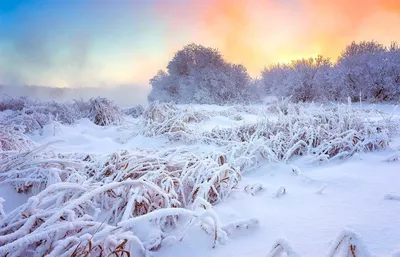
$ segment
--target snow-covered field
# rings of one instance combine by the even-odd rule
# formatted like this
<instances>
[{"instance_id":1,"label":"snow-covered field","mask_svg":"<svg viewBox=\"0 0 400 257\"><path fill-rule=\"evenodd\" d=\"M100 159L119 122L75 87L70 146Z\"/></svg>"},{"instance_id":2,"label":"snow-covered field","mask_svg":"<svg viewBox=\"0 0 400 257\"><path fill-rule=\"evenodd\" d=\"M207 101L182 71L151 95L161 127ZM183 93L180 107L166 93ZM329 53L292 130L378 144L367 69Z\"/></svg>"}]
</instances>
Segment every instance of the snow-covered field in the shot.
<instances>
[{"instance_id":1,"label":"snow-covered field","mask_svg":"<svg viewBox=\"0 0 400 257\"><path fill-rule=\"evenodd\" d=\"M279 102L266 105L236 106L181 106L154 104L145 108L144 113L138 117L124 116L120 125L98 126L88 118L81 118L71 124L50 122L41 129L28 133L4 130L11 124L2 124L0 160L0 195L5 201L0 204L0 256L81 256L88 252L93 256L103 251L111 256L121 256L128 251L134 256L283 256L273 250L277 243L288 251L288 256L316 257L332 255L338 243L342 242L338 250L343 252L341 256L387 256L400 248L400 111L393 105L338 105L294 104ZM46 149L33 150L52 142ZM17 137L17 141L10 141L9 137ZM16 149L6 144L22 146Z\"/></svg>"}]
</instances>

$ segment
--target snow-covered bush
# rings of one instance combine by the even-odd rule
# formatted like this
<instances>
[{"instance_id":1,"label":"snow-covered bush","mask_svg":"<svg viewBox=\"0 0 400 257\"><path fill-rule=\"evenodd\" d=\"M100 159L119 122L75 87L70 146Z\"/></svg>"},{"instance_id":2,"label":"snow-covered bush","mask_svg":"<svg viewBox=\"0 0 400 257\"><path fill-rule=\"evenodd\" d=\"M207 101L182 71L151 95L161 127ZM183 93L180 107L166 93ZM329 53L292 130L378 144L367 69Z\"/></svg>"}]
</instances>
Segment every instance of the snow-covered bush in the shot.
<instances>
[{"instance_id":1,"label":"snow-covered bush","mask_svg":"<svg viewBox=\"0 0 400 257\"><path fill-rule=\"evenodd\" d=\"M114 153L95 165L88 171L90 176L97 181L108 183L112 181L120 181L140 179L146 181L150 181L159 187L161 191L168 192L169 198L173 206L178 207L186 207L195 201L198 196L212 204L227 196L240 179L240 174L228 166L224 163L220 161L219 156L197 156L184 150L177 150L164 152L154 151L126 152ZM147 203L159 202L157 201L147 201ZM150 210L150 207L146 207L145 210Z\"/></svg>"},{"instance_id":2,"label":"snow-covered bush","mask_svg":"<svg viewBox=\"0 0 400 257\"><path fill-rule=\"evenodd\" d=\"M41 101L33 101L26 98L22 98L16 99L10 98L3 101L4 108L11 111L2 116L0 120L0 124L4 126L25 126L25 132L41 131L45 125L52 123L53 121L65 124L72 124L77 120L83 118L88 118L96 124L103 126L115 124L119 124L122 122L124 113L111 101L105 98L95 98L88 101L79 100L72 103L58 103L54 101L43 102Z\"/></svg>"},{"instance_id":3,"label":"snow-covered bush","mask_svg":"<svg viewBox=\"0 0 400 257\"><path fill-rule=\"evenodd\" d=\"M152 102L143 114L143 129L137 129L136 136L141 130L143 135L151 137L163 135L174 141L181 140L185 142L198 142L209 145L218 145L225 156L227 163L242 173L255 168L264 160L271 162L287 161L294 156L311 156L317 161L324 161L332 159L349 157L360 151L372 151L387 147L391 136L398 132L399 120L387 118L377 121L369 120L369 116L382 114L372 109L361 110L350 105L339 105L329 108L304 104L290 104L288 98L257 111L253 110L246 110L239 106L232 107L221 111L194 111L189 107L182 109L172 104ZM265 116L254 123L222 128L217 127L210 131L200 131L192 123L199 123L211 116L219 115L234 118L238 110L245 112L258 112ZM276 118L272 120L267 117L272 113Z\"/></svg>"},{"instance_id":4,"label":"snow-covered bush","mask_svg":"<svg viewBox=\"0 0 400 257\"><path fill-rule=\"evenodd\" d=\"M333 243L327 255L328 257L341 256L364 257L372 257L368 250L364 244L360 236L353 231L345 229L339 233ZM342 253L341 255L337 255L338 253Z\"/></svg>"},{"instance_id":5,"label":"snow-covered bush","mask_svg":"<svg viewBox=\"0 0 400 257\"><path fill-rule=\"evenodd\" d=\"M300 257L300 255L295 251L291 245L291 243L285 239L278 239L274 244L271 250L267 256L268 257L276 257L281 256L282 253L286 253L287 257Z\"/></svg>"},{"instance_id":6,"label":"snow-covered bush","mask_svg":"<svg viewBox=\"0 0 400 257\"><path fill-rule=\"evenodd\" d=\"M91 105L90 101L85 101L81 99L77 100L74 100L72 104L71 108L75 110L77 115L77 119L83 118L87 118L91 110Z\"/></svg>"},{"instance_id":7,"label":"snow-covered bush","mask_svg":"<svg viewBox=\"0 0 400 257\"><path fill-rule=\"evenodd\" d=\"M30 115L35 113L40 114L47 115L52 120L54 120L64 124L73 124L79 115L75 109L70 107L72 106L67 103L58 103L54 101L44 102L39 102L39 100L36 104L30 105L26 105L23 110L25 114Z\"/></svg>"},{"instance_id":8,"label":"snow-covered bush","mask_svg":"<svg viewBox=\"0 0 400 257\"><path fill-rule=\"evenodd\" d=\"M17 152L11 151L5 151L1 153L0 168L0 181L6 181L12 184L18 192L26 192L30 190L39 191L52 184L68 180L69 176L77 172L77 169L82 169L83 165L73 160L68 160L61 158L50 152L48 152L44 157L42 151L47 147L47 145L39 147L28 146L32 148Z\"/></svg>"},{"instance_id":9,"label":"snow-covered bush","mask_svg":"<svg viewBox=\"0 0 400 257\"><path fill-rule=\"evenodd\" d=\"M8 98L6 106L8 110L13 110L1 118L0 123L4 126L24 126L26 132L33 132L38 130L42 130L44 126L54 121L66 124L73 124L77 119L82 117L81 113L75 108L75 106L68 103L58 103L54 101L44 102L31 100L27 98Z\"/></svg>"},{"instance_id":10,"label":"snow-covered bush","mask_svg":"<svg viewBox=\"0 0 400 257\"><path fill-rule=\"evenodd\" d=\"M348 229L345 229L339 233L334 241L331 246L328 252L327 257L343 257L372 257L362 240L361 237L354 232ZM283 254L288 257L300 257L300 254L296 252L289 241L285 239L278 239L274 244L271 250L267 256L270 257L277 257Z\"/></svg>"},{"instance_id":11,"label":"snow-covered bush","mask_svg":"<svg viewBox=\"0 0 400 257\"><path fill-rule=\"evenodd\" d=\"M391 135L399 123L395 121L385 120L377 122L368 120L369 111L360 110L347 105L339 105L330 109L292 104L284 112L280 111L277 121L263 120L255 124L248 124L231 128L220 129L216 128L210 132L204 132L201 139L205 143L212 143L222 146L228 158L228 164L231 160L241 167L241 171L245 170L258 164L259 160L266 159L270 161L287 161L293 156L299 156L310 155L319 160L326 160L334 158L342 158L350 156L359 151L371 151L387 147Z\"/></svg>"},{"instance_id":12,"label":"snow-covered bush","mask_svg":"<svg viewBox=\"0 0 400 257\"><path fill-rule=\"evenodd\" d=\"M19 111L23 109L26 106L33 103L34 102L25 97L16 98L10 97L3 97L2 101L0 101L0 111L11 110L15 111Z\"/></svg>"},{"instance_id":13,"label":"snow-covered bush","mask_svg":"<svg viewBox=\"0 0 400 257\"><path fill-rule=\"evenodd\" d=\"M111 101L105 98L97 97L99 98L93 98L89 100L90 105L90 109L88 114L88 118L94 123L101 126L114 125L120 125L123 120L123 114L121 110Z\"/></svg>"},{"instance_id":14,"label":"snow-covered bush","mask_svg":"<svg viewBox=\"0 0 400 257\"><path fill-rule=\"evenodd\" d=\"M34 111L30 110L17 111L5 116L0 120L0 124L4 126L21 126L25 128L25 133L30 133L36 131L42 131L45 125L50 123L52 119L51 115L38 112Z\"/></svg>"},{"instance_id":15,"label":"snow-covered bush","mask_svg":"<svg viewBox=\"0 0 400 257\"><path fill-rule=\"evenodd\" d=\"M15 151L17 152L22 151L26 151L36 146L36 144L29 138L25 135L24 136L25 128L22 126L6 126L0 125L0 153L4 151Z\"/></svg>"},{"instance_id":16,"label":"snow-covered bush","mask_svg":"<svg viewBox=\"0 0 400 257\"><path fill-rule=\"evenodd\" d=\"M145 110L142 116L144 124L143 134L147 136L167 135L169 139L173 141L182 140L190 143L196 137L196 133L194 133L192 128L189 127L189 123L197 123L209 118L208 116L189 107L184 110L179 109L177 106L171 103L166 103L152 102Z\"/></svg>"}]
</instances>

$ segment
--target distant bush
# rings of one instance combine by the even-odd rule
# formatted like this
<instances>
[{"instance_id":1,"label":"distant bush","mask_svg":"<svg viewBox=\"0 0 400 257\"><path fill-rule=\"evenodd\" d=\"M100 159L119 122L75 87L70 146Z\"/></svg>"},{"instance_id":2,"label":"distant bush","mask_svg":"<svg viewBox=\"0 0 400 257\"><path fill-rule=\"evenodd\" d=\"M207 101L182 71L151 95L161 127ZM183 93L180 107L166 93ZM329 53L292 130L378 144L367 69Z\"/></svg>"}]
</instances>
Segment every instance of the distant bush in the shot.
<instances>
[{"instance_id":1,"label":"distant bush","mask_svg":"<svg viewBox=\"0 0 400 257\"><path fill-rule=\"evenodd\" d=\"M0 101L0 111L11 110L15 111L20 110L21 110L26 106L27 102L32 102L25 97L16 98L8 97L4 97L2 101Z\"/></svg>"},{"instance_id":2,"label":"distant bush","mask_svg":"<svg viewBox=\"0 0 400 257\"><path fill-rule=\"evenodd\" d=\"M88 118L93 122L98 125L102 126L113 125L119 125L123 120L123 114L119 107L109 100L105 98L99 98L90 99L89 101L90 105L90 109L88 114Z\"/></svg>"},{"instance_id":3,"label":"distant bush","mask_svg":"<svg viewBox=\"0 0 400 257\"><path fill-rule=\"evenodd\" d=\"M38 100L34 101L28 98L5 98L0 103L0 107L3 111L10 110L11 112L0 117L0 125L5 126L21 126L25 128L25 132L41 131L44 127L46 125L54 121L64 124L72 124L76 122L76 120L83 118L88 118L96 124L102 126L113 125L117 125L122 122L124 113L111 101L104 98L95 98L88 101L79 100L72 103L58 103L54 101L43 102Z\"/></svg>"},{"instance_id":4,"label":"distant bush","mask_svg":"<svg viewBox=\"0 0 400 257\"><path fill-rule=\"evenodd\" d=\"M134 117L132 118L137 118L141 116L144 113L145 109L142 105L137 105L135 106L134 106L130 108L123 110L123 112L127 115Z\"/></svg>"}]
</instances>

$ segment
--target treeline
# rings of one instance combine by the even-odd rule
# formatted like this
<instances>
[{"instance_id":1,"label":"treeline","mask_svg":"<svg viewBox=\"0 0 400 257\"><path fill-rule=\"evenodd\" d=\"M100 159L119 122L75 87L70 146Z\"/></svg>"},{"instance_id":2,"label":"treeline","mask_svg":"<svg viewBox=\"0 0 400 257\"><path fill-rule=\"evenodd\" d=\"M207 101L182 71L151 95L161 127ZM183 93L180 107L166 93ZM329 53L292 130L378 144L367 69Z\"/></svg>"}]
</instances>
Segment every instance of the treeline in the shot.
<instances>
[{"instance_id":1,"label":"treeline","mask_svg":"<svg viewBox=\"0 0 400 257\"><path fill-rule=\"evenodd\" d=\"M321 101L344 101L349 98L353 101L367 100L372 102L395 101L400 100L400 47L395 41L389 46L385 46L374 41L364 41L359 43L353 42L346 47L336 62L322 56L312 58L296 60L286 64L278 64L267 67L263 70L259 79L252 79L244 66L230 63L224 60L220 52L216 49L194 44L187 45L182 50L178 51L168 65L166 71L160 71L150 81L152 89L148 97L148 101L155 101L183 103L195 103L218 104L259 101L267 95L274 95L280 97L289 97L296 102Z\"/></svg>"}]
</instances>

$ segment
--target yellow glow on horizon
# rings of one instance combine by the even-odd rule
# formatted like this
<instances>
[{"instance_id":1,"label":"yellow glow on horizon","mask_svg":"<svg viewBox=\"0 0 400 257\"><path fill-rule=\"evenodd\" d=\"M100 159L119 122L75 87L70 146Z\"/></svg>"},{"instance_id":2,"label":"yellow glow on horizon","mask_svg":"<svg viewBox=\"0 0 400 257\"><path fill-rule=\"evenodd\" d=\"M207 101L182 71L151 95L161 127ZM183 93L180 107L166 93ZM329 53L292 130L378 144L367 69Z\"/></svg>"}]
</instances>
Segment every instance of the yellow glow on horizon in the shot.
<instances>
[{"instance_id":1,"label":"yellow glow on horizon","mask_svg":"<svg viewBox=\"0 0 400 257\"><path fill-rule=\"evenodd\" d=\"M287 1L265 0L195 0L170 6L170 2L166 1L164 7L176 10L171 20L171 30L176 30L183 21L179 18L192 9L196 10L190 22L195 27L185 43L194 42L219 49L227 61L243 64L252 76L259 76L262 69L266 66L277 63L287 63L297 59L315 57L321 55L335 61L347 45L353 41L374 40L386 45L393 41L400 41L400 8L400 1L396 0L297 0ZM169 41L176 46L174 39L170 37ZM170 53L169 60L174 56Z\"/></svg>"}]
</instances>

